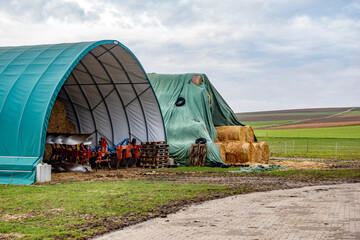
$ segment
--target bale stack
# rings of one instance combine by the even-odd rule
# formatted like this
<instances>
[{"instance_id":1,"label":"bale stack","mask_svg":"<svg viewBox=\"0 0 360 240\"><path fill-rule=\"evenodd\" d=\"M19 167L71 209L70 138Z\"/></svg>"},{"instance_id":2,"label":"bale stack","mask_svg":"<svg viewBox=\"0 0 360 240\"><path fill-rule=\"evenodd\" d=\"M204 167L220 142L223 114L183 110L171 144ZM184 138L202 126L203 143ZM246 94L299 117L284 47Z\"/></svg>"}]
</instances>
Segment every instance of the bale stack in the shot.
<instances>
[{"instance_id":1,"label":"bale stack","mask_svg":"<svg viewBox=\"0 0 360 240\"><path fill-rule=\"evenodd\" d=\"M168 167L169 163L169 145L165 143L167 142L161 141L163 142L142 142L141 145L141 149L140 164L139 162L140 167L145 168L161 168Z\"/></svg>"},{"instance_id":2,"label":"bale stack","mask_svg":"<svg viewBox=\"0 0 360 240\"><path fill-rule=\"evenodd\" d=\"M73 123L66 119L66 109L63 103L58 100L56 100L53 106L48 125L47 130L48 133L76 133L76 129ZM51 146L48 144L45 145L44 159L47 160L50 158L52 151Z\"/></svg>"},{"instance_id":3,"label":"bale stack","mask_svg":"<svg viewBox=\"0 0 360 240\"><path fill-rule=\"evenodd\" d=\"M216 127L217 133L216 141L215 142L219 147L220 154L224 162L231 165L232 164L234 165L242 163L268 163L269 157L269 145L265 142L254 142L254 132L251 126L222 126L220 127Z\"/></svg>"}]
</instances>

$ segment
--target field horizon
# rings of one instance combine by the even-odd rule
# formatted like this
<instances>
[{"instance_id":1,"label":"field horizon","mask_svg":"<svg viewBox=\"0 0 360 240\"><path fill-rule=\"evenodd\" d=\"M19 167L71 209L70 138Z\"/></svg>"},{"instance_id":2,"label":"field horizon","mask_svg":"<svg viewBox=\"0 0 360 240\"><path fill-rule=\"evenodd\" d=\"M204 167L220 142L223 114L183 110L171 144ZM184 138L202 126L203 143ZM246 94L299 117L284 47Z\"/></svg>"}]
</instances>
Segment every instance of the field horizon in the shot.
<instances>
[{"instance_id":1,"label":"field horizon","mask_svg":"<svg viewBox=\"0 0 360 240\"><path fill-rule=\"evenodd\" d=\"M243 124L252 126L259 141L264 141L269 144L271 157L293 157L324 158L347 159L360 159L360 107L345 107L341 108L319 108L297 109L251 112L235 114Z\"/></svg>"}]
</instances>

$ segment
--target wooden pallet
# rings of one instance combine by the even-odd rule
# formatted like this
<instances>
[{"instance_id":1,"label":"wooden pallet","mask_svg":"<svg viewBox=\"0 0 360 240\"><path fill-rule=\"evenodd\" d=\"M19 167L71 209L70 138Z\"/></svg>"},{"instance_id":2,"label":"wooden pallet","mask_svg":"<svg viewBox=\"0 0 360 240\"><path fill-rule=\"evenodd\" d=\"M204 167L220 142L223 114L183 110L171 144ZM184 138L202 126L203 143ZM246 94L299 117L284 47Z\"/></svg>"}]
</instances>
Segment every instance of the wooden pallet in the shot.
<instances>
[{"instance_id":1,"label":"wooden pallet","mask_svg":"<svg viewBox=\"0 0 360 240\"><path fill-rule=\"evenodd\" d=\"M141 145L155 145L164 144L168 144L164 141L158 141L156 142L141 142Z\"/></svg>"},{"instance_id":2,"label":"wooden pallet","mask_svg":"<svg viewBox=\"0 0 360 240\"><path fill-rule=\"evenodd\" d=\"M142 142L140 160L140 167L147 168L159 168L166 167L168 166L169 158L169 145L162 141L160 142Z\"/></svg>"},{"instance_id":3,"label":"wooden pallet","mask_svg":"<svg viewBox=\"0 0 360 240\"><path fill-rule=\"evenodd\" d=\"M205 165L206 158L207 152L207 144L192 144L191 147L190 155L189 160L189 166L199 166L204 167Z\"/></svg>"},{"instance_id":4,"label":"wooden pallet","mask_svg":"<svg viewBox=\"0 0 360 240\"><path fill-rule=\"evenodd\" d=\"M142 151L141 153L141 157L156 157L169 156L169 153L167 152L150 152Z\"/></svg>"}]
</instances>

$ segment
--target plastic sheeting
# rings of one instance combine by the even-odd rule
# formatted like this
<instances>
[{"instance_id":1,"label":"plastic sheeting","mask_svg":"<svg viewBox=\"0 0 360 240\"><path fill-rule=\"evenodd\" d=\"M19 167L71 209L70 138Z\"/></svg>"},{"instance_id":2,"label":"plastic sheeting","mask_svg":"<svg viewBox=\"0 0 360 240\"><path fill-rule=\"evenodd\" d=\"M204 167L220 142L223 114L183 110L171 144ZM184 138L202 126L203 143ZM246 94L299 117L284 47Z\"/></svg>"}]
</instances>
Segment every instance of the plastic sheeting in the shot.
<instances>
[{"instance_id":1,"label":"plastic sheeting","mask_svg":"<svg viewBox=\"0 0 360 240\"><path fill-rule=\"evenodd\" d=\"M139 141L162 141L166 140L164 125L159 105L147 76L138 60L131 51L117 41L107 40L96 42L87 42L34 46L0 47L0 183L23 184L30 184L34 182L36 166L41 159L44 153L47 126L53 105L56 99L64 103L67 111L67 117L75 126L78 133L91 133L93 138L97 140L105 136L110 144L116 144L125 138L135 138Z\"/></svg>"},{"instance_id":2,"label":"plastic sheeting","mask_svg":"<svg viewBox=\"0 0 360 240\"><path fill-rule=\"evenodd\" d=\"M217 133L214 126L235 125L242 125L234 113L210 82L205 74L190 73L188 74L157 74L151 73L149 77L159 101L165 124L168 142L170 150L170 155L174 160L182 165L188 165L191 145L199 138L205 138L207 141L207 149L206 166L212 166L222 162L219 151L219 147L214 143ZM191 79L194 75L198 75L202 76L203 81L199 86L192 83ZM179 97L183 97L186 103L182 106L176 106L175 103Z\"/></svg>"}]
</instances>

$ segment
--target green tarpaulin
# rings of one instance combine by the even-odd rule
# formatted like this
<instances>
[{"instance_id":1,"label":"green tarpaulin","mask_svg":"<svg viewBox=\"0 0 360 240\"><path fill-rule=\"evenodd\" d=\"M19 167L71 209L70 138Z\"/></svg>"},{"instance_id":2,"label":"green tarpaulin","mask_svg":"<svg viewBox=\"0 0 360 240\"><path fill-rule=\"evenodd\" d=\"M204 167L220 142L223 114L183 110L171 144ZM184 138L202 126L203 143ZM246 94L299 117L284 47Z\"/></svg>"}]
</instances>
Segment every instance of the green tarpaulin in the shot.
<instances>
[{"instance_id":1,"label":"green tarpaulin","mask_svg":"<svg viewBox=\"0 0 360 240\"><path fill-rule=\"evenodd\" d=\"M207 153L206 166L216 165L216 163L222 163L218 146L214 143L217 134L214 126L242 125L234 113L228 105L210 82L205 74L192 73L186 74L153 74L148 74L160 104L166 129L167 139L170 149L170 156L182 165L188 165L191 145L199 138L205 138L207 141ZM202 76L203 82L201 85L197 86L190 80L194 75L198 75ZM175 104L179 97L183 97L186 103L182 106L176 106Z\"/></svg>"}]
</instances>

